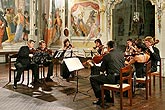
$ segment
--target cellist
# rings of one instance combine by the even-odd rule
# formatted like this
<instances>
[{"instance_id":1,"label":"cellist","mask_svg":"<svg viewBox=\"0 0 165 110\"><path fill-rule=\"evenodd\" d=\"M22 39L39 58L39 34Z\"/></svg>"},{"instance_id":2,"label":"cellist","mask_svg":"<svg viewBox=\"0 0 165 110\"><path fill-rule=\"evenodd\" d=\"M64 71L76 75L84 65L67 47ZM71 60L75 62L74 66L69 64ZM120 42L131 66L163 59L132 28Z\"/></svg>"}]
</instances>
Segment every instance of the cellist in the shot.
<instances>
[{"instance_id":1,"label":"cellist","mask_svg":"<svg viewBox=\"0 0 165 110\"><path fill-rule=\"evenodd\" d=\"M157 62L161 60L159 52L159 49L153 45L155 44L155 43L152 37L151 36L147 36L144 40L144 42L147 48L148 53L150 54L151 66L151 72L153 72L157 71Z\"/></svg>"}]
</instances>

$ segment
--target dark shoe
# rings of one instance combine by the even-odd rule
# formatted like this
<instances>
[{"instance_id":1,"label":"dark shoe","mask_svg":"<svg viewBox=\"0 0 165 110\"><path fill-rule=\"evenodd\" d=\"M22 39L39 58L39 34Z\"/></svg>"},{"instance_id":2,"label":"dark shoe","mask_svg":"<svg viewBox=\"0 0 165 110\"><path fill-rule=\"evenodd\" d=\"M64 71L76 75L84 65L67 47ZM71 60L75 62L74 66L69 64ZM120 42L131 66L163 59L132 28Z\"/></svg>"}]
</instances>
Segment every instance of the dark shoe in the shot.
<instances>
[{"instance_id":1,"label":"dark shoe","mask_svg":"<svg viewBox=\"0 0 165 110\"><path fill-rule=\"evenodd\" d=\"M97 105L101 105L101 99L97 99L99 100L93 102L93 104Z\"/></svg>"},{"instance_id":2,"label":"dark shoe","mask_svg":"<svg viewBox=\"0 0 165 110\"><path fill-rule=\"evenodd\" d=\"M14 84L13 89L17 89L17 85L15 85Z\"/></svg>"},{"instance_id":3,"label":"dark shoe","mask_svg":"<svg viewBox=\"0 0 165 110\"><path fill-rule=\"evenodd\" d=\"M13 88L16 89L17 89L17 82L15 80L14 83Z\"/></svg>"},{"instance_id":4,"label":"dark shoe","mask_svg":"<svg viewBox=\"0 0 165 110\"><path fill-rule=\"evenodd\" d=\"M38 79L33 83L38 84L42 84L42 82Z\"/></svg>"},{"instance_id":5,"label":"dark shoe","mask_svg":"<svg viewBox=\"0 0 165 110\"><path fill-rule=\"evenodd\" d=\"M46 78L45 81L48 82L52 82L54 81L50 78Z\"/></svg>"}]
</instances>

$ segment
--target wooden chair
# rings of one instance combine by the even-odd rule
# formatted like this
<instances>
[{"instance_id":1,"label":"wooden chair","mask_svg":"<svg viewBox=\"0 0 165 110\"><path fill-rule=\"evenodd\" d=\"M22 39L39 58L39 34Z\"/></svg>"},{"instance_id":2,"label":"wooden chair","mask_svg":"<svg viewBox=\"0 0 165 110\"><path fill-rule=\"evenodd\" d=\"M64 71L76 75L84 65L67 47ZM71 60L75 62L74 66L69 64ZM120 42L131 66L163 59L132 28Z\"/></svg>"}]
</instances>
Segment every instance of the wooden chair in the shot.
<instances>
[{"instance_id":1,"label":"wooden chair","mask_svg":"<svg viewBox=\"0 0 165 110\"><path fill-rule=\"evenodd\" d=\"M145 74L146 72L146 74L144 78L136 78L136 83L138 83L145 84L146 94L146 101L148 98L148 90L149 92L150 97L151 95L151 71L150 73L151 67L151 61L150 61L145 64L146 66Z\"/></svg>"},{"instance_id":2,"label":"wooden chair","mask_svg":"<svg viewBox=\"0 0 165 110\"><path fill-rule=\"evenodd\" d=\"M9 56L9 82L11 82L11 72L14 72L14 81L15 79L16 67L14 65L15 61L16 63L16 59L18 55L19 54L13 54ZM24 81L24 72L27 71L27 87L29 84L29 70L24 70L23 75L22 73L22 78L21 85Z\"/></svg>"},{"instance_id":3,"label":"wooden chair","mask_svg":"<svg viewBox=\"0 0 165 110\"><path fill-rule=\"evenodd\" d=\"M155 88L155 78L158 77L159 77L159 87L161 91L162 87L162 66L161 68L162 63L161 60L160 60L157 65L158 69L159 70L155 72L151 72L151 77L153 77L153 85Z\"/></svg>"},{"instance_id":4,"label":"wooden chair","mask_svg":"<svg viewBox=\"0 0 165 110\"><path fill-rule=\"evenodd\" d=\"M104 90L111 90L112 92L112 97L114 103L114 91L119 92L120 92L120 110L124 109L123 108L123 92L128 91L128 96L130 100L130 106L132 106L132 79L133 67L130 65L127 66L120 69L120 84L105 84L101 86L102 103L102 105L103 109L104 107ZM123 83L126 81L128 83Z\"/></svg>"}]
</instances>

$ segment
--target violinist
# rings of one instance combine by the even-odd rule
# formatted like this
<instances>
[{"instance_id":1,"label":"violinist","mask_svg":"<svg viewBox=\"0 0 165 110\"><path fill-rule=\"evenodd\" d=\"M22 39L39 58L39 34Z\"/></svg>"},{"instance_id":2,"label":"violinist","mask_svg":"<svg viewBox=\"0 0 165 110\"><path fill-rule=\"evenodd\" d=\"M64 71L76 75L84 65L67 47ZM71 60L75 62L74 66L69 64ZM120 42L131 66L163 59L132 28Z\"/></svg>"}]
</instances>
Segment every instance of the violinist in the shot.
<instances>
[{"instance_id":1,"label":"violinist","mask_svg":"<svg viewBox=\"0 0 165 110\"><path fill-rule=\"evenodd\" d=\"M120 68L124 67L124 57L123 53L115 48L115 42L113 41L108 41L107 45L107 49L109 53L107 53L107 54L103 56L102 62L100 67L99 70L105 74L93 75L90 77L90 82L95 95L98 100L93 102L93 104L95 104L100 105L101 103L101 85L106 84L114 84L118 83L119 80ZM110 98L110 93L109 91L105 91L105 98L103 98L107 101L105 102L113 102L111 96Z\"/></svg>"},{"instance_id":2,"label":"violinist","mask_svg":"<svg viewBox=\"0 0 165 110\"><path fill-rule=\"evenodd\" d=\"M151 66L151 72L153 72L157 71L157 62L161 60L159 50L158 48L154 46L155 43L152 37L151 36L147 36L144 40L144 42L147 48L147 52L150 54Z\"/></svg>"},{"instance_id":3,"label":"violinist","mask_svg":"<svg viewBox=\"0 0 165 110\"><path fill-rule=\"evenodd\" d=\"M14 64L16 68L17 72L14 82L14 84L13 88L16 89L17 87L17 82L19 82L21 77L21 75L25 69L31 69L32 71L33 76L34 74L34 84L36 84L40 83L39 79L38 70L38 65L36 63L32 63L31 60L32 55L30 53L30 49L34 48L35 41L34 40L30 40L27 42L27 46L23 46L19 49L18 56L17 55L16 63Z\"/></svg>"},{"instance_id":4,"label":"violinist","mask_svg":"<svg viewBox=\"0 0 165 110\"><path fill-rule=\"evenodd\" d=\"M97 54L94 55L96 56L93 56L92 60L86 60L88 61L83 64L85 64L86 63L90 65L91 67L91 75L99 75L100 73L99 68L100 67L96 65L100 63L101 63L102 58L104 53L103 54L104 49L104 45L102 45L102 43L100 39L97 39L93 42L95 43L95 47L92 48L97 50Z\"/></svg>"},{"instance_id":5,"label":"violinist","mask_svg":"<svg viewBox=\"0 0 165 110\"><path fill-rule=\"evenodd\" d=\"M38 52L44 53L42 54L43 56L41 57L46 57L43 59L45 59L43 63L44 66L47 67L48 67L48 71L47 76L45 80L48 82L52 82L54 81L50 78L53 74L53 67L54 65L51 59L52 58L52 54L53 54L52 50L47 48L46 45L45 41L44 40L40 40L42 41L39 41L39 47L35 50Z\"/></svg>"},{"instance_id":6,"label":"violinist","mask_svg":"<svg viewBox=\"0 0 165 110\"><path fill-rule=\"evenodd\" d=\"M99 55L103 54L103 51L104 47L103 49L104 45L102 45L102 43L100 39L96 39L94 42L95 43L95 47L92 48L95 49L96 49Z\"/></svg>"},{"instance_id":7,"label":"violinist","mask_svg":"<svg viewBox=\"0 0 165 110\"><path fill-rule=\"evenodd\" d=\"M131 39L127 39L127 44L125 52L125 56L127 61L129 61L132 57L132 53L133 55L135 51L136 53L136 47L134 41Z\"/></svg>"},{"instance_id":8,"label":"violinist","mask_svg":"<svg viewBox=\"0 0 165 110\"><path fill-rule=\"evenodd\" d=\"M145 86L145 84L141 84L140 82L140 84L136 84L136 78L144 78L146 73L145 72L145 63L149 61L150 56L147 52L146 54L146 47L144 43L140 41L141 42L136 42L137 52L139 54L137 54L130 59L130 61L125 61L126 64L131 65L133 64L135 68L135 71L133 75L134 80L133 83L133 87L132 91L134 95L135 91L136 86L137 87L140 88L144 88Z\"/></svg>"},{"instance_id":9,"label":"violinist","mask_svg":"<svg viewBox=\"0 0 165 110\"><path fill-rule=\"evenodd\" d=\"M145 75L144 66L144 62L145 64L148 60L149 62L150 55L146 53L146 47L144 43L140 42L138 42L137 44L136 42L137 51L138 55L137 53L134 57L133 56L131 60L127 62L127 61L124 63L131 65L129 64L134 64L136 73L136 77L141 78L143 78Z\"/></svg>"},{"instance_id":10,"label":"violinist","mask_svg":"<svg viewBox=\"0 0 165 110\"><path fill-rule=\"evenodd\" d=\"M75 76L74 72L69 72L69 71L65 63L66 62L62 62L61 67L60 65L61 70L60 68L61 75L65 80L66 78L67 83L68 82L72 80L74 80ZM63 42L63 54L64 58L68 56L64 54L67 52L65 51L71 50L70 52L72 52L72 47L73 48L72 44L71 44L69 39L67 37ZM71 55L68 57L72 57L72 55ZM69 53L71 54L73 53Z\"/></svg>"},{"instance_id":11,"label":"violinist","mask_svg":"<svg viewBox=\"0 0 165 110\"><path fill-rule=\"evenodd\" d=\"M73 47L68 38L66 38L63 42L63 50L67 50L72 48Z\"/></svg>"}]
</instances>

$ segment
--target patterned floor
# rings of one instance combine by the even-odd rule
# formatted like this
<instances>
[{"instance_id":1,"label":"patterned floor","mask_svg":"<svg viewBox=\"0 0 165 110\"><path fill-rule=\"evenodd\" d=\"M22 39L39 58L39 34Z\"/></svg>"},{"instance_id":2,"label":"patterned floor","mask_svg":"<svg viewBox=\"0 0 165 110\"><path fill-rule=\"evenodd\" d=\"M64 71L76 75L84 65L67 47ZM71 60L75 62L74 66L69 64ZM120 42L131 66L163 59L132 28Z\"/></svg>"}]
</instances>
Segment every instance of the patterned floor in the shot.
<instances>
[{"instance_id":1,"label":"patterned floor","mask_svg":"<svg viewBox=\"0 0 165 110\"><path fill-rule=\"evenodd\" d=\"M50 83L48 83L43 80L42 81L43 83L33 88L31 86L27 87L26 84L26 76L24 83L18 85L18 89L14 90L12 87L13 85L13 79L12 81L11 83L8 83L8 64L0 64L0 110L101 110L103 109L99 106L93 105L92 103L95 99L93 92L91 89L88 77L90 73L90 69L84 69L79 71L79 91L80 91L86 94L88 94L86 95L80 93L76 94L75 101L73 101L75 95L76 87L76 81L67 82L59 76L59 72L57 75L58 76L57 78L55 74L53 78L54 82ZM165 106L165 89L164 85L165 83L163 78L163 88L161 92L160 92L158 87L154 88L152 88L152 97L149 98L149 100L145 100L144 90L138 90L136 91L136 95L133 99L133 105L131 108L128 104L127 98L124 98L124 110L164 110ZM107 106L106 110L119 110L119 98L116 94L115 99L115 106L111 105ZM54 67L54 73L57 73L56 72ZM92 97L86 96L88 95Z\"/></svg>"}]
</instances>

